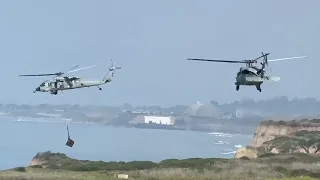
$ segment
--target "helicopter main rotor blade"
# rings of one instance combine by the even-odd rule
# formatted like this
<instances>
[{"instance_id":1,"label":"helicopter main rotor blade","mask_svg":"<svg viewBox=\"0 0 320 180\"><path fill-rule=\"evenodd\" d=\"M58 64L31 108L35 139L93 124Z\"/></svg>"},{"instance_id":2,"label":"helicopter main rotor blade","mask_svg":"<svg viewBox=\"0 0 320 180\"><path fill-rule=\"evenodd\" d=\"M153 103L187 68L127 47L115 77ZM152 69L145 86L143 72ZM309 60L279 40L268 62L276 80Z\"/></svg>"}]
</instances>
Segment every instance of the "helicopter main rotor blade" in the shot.
<instances>
[{"instance_id":1,"label":"helicopter main rotor blade","mask_svg":"<svg viewBox=\"0 0 320 180\"><path fill-rule=\"evenodd\" d=\"M285 58L275 59L267 60L270 62L280 61L284 60L295 59L305 58L307 56L301 56L299 57L293 57Z\"/></svg>"},{"instance_id":2,"label":"helicopter main rotor blade","mask_svg":"<svg viewBox=\"0 0 320 180\"><path fill-rule=\"evenodd\" d=\"M249 63L247 62L251 60L248 60L237 61L223 60L216 60L202 59L197 59L189 58L187 60L204 61L214 62L218 62L233 63Z\"/></svg>"},{"instance_id":3,"label":"helicopter main rotor blade","mask_svg":"<svg viewBox=\"0 0 320 180\"><path fill-rule=\"evenodd\" d=\"M92 66L85 67L73 70L66 72L69 73L79 71L85 69L91 68L95 66L96 65L92 65Z\"/></svg>"},{"instance_id":4,"label":"helicopter main rotor blade","mask_svg":"<svg viewBox=\"0 0 320 180\"><path fill-rule=\"evenodd\" d=\"M54 73L50 74L36 74L22 75L18 75L21 76L53 76L59 74L57 73Z\"/></svg>"},{"instance_id":5,"label":"helicopter main rotor blade","mask_svg":"<svg viewBox=\"0 0 320 180\"><path fill-rule=\"evenodd\" d=\"M78 65L75 66L71 68L70 67L70 71L80 66Z\"/></svg>"},{"instance_id":6,"label":"helicopter main rotor blade","mask_svg":"<svg viewBox=\"0 0 320 180\"><path fill-rule=\"evenodd\" d=\"M39 74L30 74L18 75L21 76L60 76L64 74L66 74L63 72L58 72L56 73ZM96 65L81 68L77 69L74 69L75 68L79 66L78 64L76 67L75 65L72 69L71 67L71 70L67 72L68 73L74 72L89 68L93 67ZM73 68L74 70L72 70Z\"/></svg>"}]
</instances>

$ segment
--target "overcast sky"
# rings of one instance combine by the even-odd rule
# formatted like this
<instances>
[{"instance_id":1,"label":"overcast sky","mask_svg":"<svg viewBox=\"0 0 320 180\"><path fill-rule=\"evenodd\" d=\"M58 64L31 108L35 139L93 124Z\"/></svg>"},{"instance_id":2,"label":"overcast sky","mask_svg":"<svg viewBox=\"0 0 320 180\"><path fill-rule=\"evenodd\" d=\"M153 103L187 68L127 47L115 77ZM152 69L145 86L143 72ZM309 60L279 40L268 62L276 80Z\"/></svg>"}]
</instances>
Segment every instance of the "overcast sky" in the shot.
<instances>
[{"instance_id":1,"label":"overcast sky","mask_svg":"<svg viewBox=\"0 0 320 180\"><path fill-rule=\"evenodd\" d=\"M320 10L320 0L301 1L285 0L280 1L276 0L261 1L251 0L234 1L200 0L163 0L159 1L141 0L130 1L108 0L67 0L46 1L40 0L11 0L9 1L0 1L0 54L2 81L0 101L4 103L25 103L29 104L48 103L93 104L120 105L127 102L137 105L149 105L156 104L166 106L177 104L191 104L197 101L205 103L213 99L222 102L226 102L245 98L264 99L285 95L289 97L315 97L320 99L319 70L319 58L320 26L319 22ZM65 71L76 65L85 66L95 64L94 68L75 73L74 75L90 79L100 79L107 73L111 58L115 59L115 64L124 68L116 72L114 81L103 86L101 91L96 88L80 89L65 92L56 96L46 93L31 93L46 77L18 77L19 74L34 73L47 73ZM269 75L280 76L281 82L263 83L261 93L254 87L240 87L240 92L235 90L235 76L241 64L222 64L206 62L187 61L186 58L214 58L235 60L240 59L252 59L260 56L262 51L271 53L269 59L305 55L309 57L304 59L270 63L271 71Z\"/></svg>"}]
</instances>

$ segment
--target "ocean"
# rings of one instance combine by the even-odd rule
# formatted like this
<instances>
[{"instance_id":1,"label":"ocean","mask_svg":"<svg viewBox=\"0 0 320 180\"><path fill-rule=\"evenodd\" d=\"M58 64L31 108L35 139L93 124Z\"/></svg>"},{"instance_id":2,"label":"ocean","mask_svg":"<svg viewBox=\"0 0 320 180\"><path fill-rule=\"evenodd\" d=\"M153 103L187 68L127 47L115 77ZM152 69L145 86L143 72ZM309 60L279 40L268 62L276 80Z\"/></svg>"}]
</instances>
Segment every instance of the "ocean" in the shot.
<instances>
[{"instance_id":1,"label":"ocean","mask_svg":"<svg viewBox=\"0 0 320 180\"><path fill-rule=\"evenodd\" d=\"M17 121L17 119L0 119L0 136L1 140L0 157L0 170L8 169L19 166L27 166L36 153L47 151L65 153L68 157L84 160L121 161L146 160L158 162L164 159L173 158L179 159L199 157L201 158L216 157L233 158L237 148L249 144L253 135L228 134L215 132L211 133L184 131L153 129L143 129L105 126L93 124L69 123L69 127L71 138L76 142L72 148L66 146L67 136L66 126L65 122L36 122L32 120L28 121Z\"/></svg>"}]
</instances>

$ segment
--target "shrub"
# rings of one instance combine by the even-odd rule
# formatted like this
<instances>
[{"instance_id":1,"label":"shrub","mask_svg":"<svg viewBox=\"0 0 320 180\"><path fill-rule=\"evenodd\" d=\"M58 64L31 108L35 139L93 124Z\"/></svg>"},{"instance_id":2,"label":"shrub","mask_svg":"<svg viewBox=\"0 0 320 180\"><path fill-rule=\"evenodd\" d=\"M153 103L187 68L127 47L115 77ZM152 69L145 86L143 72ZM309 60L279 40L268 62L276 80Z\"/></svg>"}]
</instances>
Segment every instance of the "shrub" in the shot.
<instances>
[{"instance_id":1,"label":"shrub","mask_svg":"<svg viewBox=\"0 0 320 180\"><path fill-rule=\"evenodd\" d=\"M42 165L32 165L34 166L29 166L32 168L43 168Z\"/></svg>"},{"instance_id":2,"label":"shrub","mask_svg":"<svg viewBox=\"0 0 320 180\"><path fill-rule=\"evenodd\" d=\"M269 180L318 180L318 179L306 176L301 176L303 177L293 177L287 178L289 177L285 178L278 178L266 179Z\"/></svg>"},{"instance_id":3,"label":"shrub","mask_svg":"<svg viewBox=\"0 0 320 180\"><path fill-rule=\"evenodd\" d=\"M319 178L320 177L320 173L317 173L309 171L305 169L296 169L298 170L294 170L289 174L293 177L306 176L315 178Z\"/></svg>"},{"instance_id":4,"label":"shrub","mask_svg":"<svg viewBox=\"0 0 320 180\"><path fill-rule=\"evenodd\" d=\"M164 168L187 168L198 169L202 169L211 167L217 162L224 162L224 161L217 158L209 158L205 159L197 158L192 158L190 159L184 159L182 160L172 159L161 161L158 165L159 167Z\"/></svg>"},{"instance_id":5,"label":"shrub","mask_svg":"<svg viewBox=\"0 0 320 180\"><path fill-rule=\"evenodd\" d=\"M270 153L265 153L258 156L258 158L262 158L275 156L277 154L273 153L269 152Z\"/></svg>"},{"instance_id":6,"label":"shrub","mask_svg":"<svg viewBox=\"0 0 320 180\"><path fill-rule=\"evenodd\" d=\"M16 171L21 172L26 172L26 171L25 167L18 167L13 169Z\"/></svg>"},{"instance_id":7,"label":"shrub","mask_svg":"<svg viewBox=\"0 0 320 180\"><path fill-rule=\"evenodd\" d=\"M281 166L275 166L273 169L277 172L285 175L289 174L289 171L285 168Z\"/></svg>"},{"instance_id":8,"label":"shrub","mask_svg":"<svg viewBox=\"0 0 320 180\"><path fill-rule=\"evenodd\" d=\"M246 156L243 156L238 159L243 160L249 160L251 159Z\"/></svg>"}]
</instances>

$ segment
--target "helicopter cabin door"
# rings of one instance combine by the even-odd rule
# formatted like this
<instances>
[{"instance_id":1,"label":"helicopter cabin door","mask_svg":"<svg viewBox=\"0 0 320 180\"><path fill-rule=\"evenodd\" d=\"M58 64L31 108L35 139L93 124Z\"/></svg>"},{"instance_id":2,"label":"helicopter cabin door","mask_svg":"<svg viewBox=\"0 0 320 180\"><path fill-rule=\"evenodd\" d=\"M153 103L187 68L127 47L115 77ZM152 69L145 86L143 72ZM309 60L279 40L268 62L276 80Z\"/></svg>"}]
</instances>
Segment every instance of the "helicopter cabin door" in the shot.
<instances>
[{"instance_id":1,"label":"helicopter cabin door","mask_svg":"<svg viewBox=\"0 0 320 180\"><path fill-rule=\"evenodd\" d=\"M49 86L53 88L57 88L57 82L51 82L50 81Z\"/></svg>"}]
</instances>

